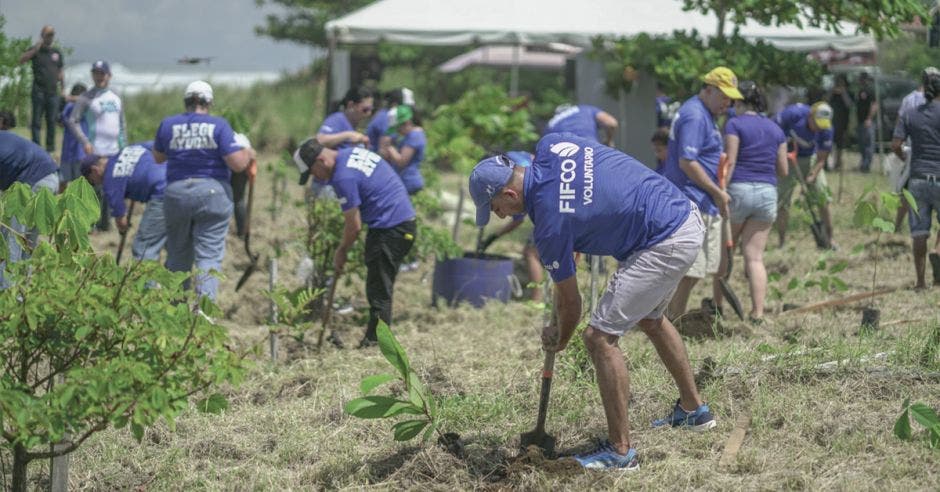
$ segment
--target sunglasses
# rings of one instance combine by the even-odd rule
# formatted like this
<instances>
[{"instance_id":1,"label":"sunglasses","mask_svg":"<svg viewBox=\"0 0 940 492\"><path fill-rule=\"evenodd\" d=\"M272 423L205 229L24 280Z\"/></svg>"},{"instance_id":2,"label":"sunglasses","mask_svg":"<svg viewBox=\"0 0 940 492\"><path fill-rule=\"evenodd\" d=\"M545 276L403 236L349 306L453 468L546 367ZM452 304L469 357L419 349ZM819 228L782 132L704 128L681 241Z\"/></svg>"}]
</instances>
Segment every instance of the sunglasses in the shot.
<instances>
[{"instance_id":1,"label":"sunglasses","mask_svg":"<svg viewBox=\"0 0 940 492\"><path fill-rule=\"evenodd\" d=\"M368 107L360 108L360 112L361 111L364 113L369 114L373 112L374 108L375 107L369 106Z\"/></svg>"}]
</instances>

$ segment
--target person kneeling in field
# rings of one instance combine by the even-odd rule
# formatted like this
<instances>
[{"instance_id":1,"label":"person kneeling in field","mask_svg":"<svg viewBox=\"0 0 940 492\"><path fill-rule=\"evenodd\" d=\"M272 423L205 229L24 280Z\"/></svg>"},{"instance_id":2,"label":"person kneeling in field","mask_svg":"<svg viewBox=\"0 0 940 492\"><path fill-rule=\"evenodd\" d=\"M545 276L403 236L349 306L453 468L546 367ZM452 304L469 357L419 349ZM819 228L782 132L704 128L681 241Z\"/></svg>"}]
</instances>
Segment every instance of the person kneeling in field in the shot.
<instances>
[{"instance_id":1,"label":"person kneeling in field","mask_svg":"<svg viewBox=\"0 0 940 492\"><path fill-rule=\"evenodd\" d=\"M166 166L155 162L152 152L152 142L148 141L131 145L122 149L120 153L112 157L91 155L82 162L82 173L94 186L102 186L111 214L114 218L118 231L122 234L126 234L129 227L129 219L125 199L148 204L141 218L132 246L132 255L135 260L147 260L158 261L162 250L166 244L167 236L163 202L164 191L166 187Z\"/></svg>"},{"instance_id":2,"label":"person kneeling in field","mask_svg":"<svg viewBox=\"0 0 940 492\"><path fill-rule=\"evenodd\" d=\"M366 332L359 347L371 346L377 342L376 330L379 319L390 325L392 316L392 300L394 284L401 262L412 248L416 234L416 214L404 185L393 168L378 155L364 148L352 147L336 150L325 147L314 139L307 139L294 154L294 161L302 173L300 183L304 185L311 174L319 185L331 185L343 211L345 222L342 238L334 257L334 268L336 279L340 276L347 260L347 253L357 239L364 223L369 227L365 241L366 296L370 306L370 314Z\"/></svg>"},{"instance_id":3,"label":"person kneeling in field","mask_svg":"<svg viewBox=\"0 0 940 492\"><path fill-rule=\"evenodd\" d=\"M543 263L555 283L555 302L558 312L558 323L543 328L542 339L544 350L564 351L578 324L582 310L575 269L574 251L615 257L620 263L581 337L592 358L608 425L608 439L595 449L575 457L584 468L637 470L637 452L631 445L627 410L629 390L628 371L618 344L621 336L636 325L650 338L678 386L680 398L667 417L653 422L653 426L672 426L704 431L717 425L707 405L700 399L683 342L674 326L663 315L675 289L696 258L704 238L704 225L697 207L673 184L630 156L569 132L544 136L537 145L534 161L529 168L519 166L505 156L490 157L477 164L469 179L470 192L477 207L477 226L488 223L491 211L501 218L526 212L534 224L534 241Z\"/></svg>"}]
</instances>

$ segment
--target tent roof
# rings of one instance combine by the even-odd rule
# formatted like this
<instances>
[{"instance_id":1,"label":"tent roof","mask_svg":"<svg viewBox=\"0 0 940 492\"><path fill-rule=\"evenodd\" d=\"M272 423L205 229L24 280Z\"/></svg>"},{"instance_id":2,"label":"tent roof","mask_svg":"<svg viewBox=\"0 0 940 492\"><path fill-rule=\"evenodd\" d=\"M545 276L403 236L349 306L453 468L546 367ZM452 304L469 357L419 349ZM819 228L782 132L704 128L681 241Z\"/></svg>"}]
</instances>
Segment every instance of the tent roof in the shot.
<instances>
[{"instance_id":1,"label":"tent roof","mask_svg":"<svg viewBox=\"0 0 940 492\"><path fill-rule=\"evenodd\" d=\"M382 0L326 24L327 32L340 43L365 44L381 41L406 44L443 45L493 44L502 43L541 44L560 42L581 46L590 46L592 37L600 36L632 36L642 33L653 35L667 35L676 30L696 30L708 36L717 31L717 19L695 12L684 12L680 0L584 0L574 3L569 0ZM805 51L821 49L836 49L844 51L874 51L876 46L872 36L854 34L855 26L845 22L842 36L816 28L799 28L795 26L762 26L751 23L741 27L741 34L750 40L762 39L784 49Z\"/></svg>"},{"instance_id":2,"label":"tent roof","mask_svg":"<svg viewBox=\"0 0 940 492\"><path fill-rule=\"evenodd\" d=\"M452 58L439 66L438 70L444 73L451 73L460 71L470 66L476 65L494 67L508 67L517 66L535 69L551 69L556 70L564 67L569 56L581 52L580 47L562 53L546 51L536 51L514 45L487 45L472 50Z\"/></svg>"}]
</instances>

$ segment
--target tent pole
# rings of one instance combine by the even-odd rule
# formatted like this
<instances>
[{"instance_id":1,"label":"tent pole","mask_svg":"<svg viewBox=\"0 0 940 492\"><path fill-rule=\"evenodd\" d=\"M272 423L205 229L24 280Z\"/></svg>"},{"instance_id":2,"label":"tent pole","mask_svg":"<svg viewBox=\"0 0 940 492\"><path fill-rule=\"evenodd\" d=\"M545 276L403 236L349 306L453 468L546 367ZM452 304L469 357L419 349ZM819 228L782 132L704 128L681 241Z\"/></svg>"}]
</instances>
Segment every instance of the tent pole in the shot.
<instances>
[{"instance_id":1,"label":"tent pole","mask_svg":"<svg viewBox=\"0 0 940 492\"><path fill-rule=\"evenodd\" d=\"M518 94L519 72L520 53L521 45L517 42L513 48L512 65L510 73L510 96L515 98Z\"/></svg>"},{"instance_id":2,"label":"tent pole","mask_svg":"<svg viewBox=\"0 0 940 492\"><path fill-rule=\"evenodd\" d=\"M333 72L334 55L336 48L336 37L334 32L327 32L328 39L327 68L326 72L325 91L324 97L323 116L329 114L330 104L334 85L332 80Z\"/></svg>"}]
</instances>

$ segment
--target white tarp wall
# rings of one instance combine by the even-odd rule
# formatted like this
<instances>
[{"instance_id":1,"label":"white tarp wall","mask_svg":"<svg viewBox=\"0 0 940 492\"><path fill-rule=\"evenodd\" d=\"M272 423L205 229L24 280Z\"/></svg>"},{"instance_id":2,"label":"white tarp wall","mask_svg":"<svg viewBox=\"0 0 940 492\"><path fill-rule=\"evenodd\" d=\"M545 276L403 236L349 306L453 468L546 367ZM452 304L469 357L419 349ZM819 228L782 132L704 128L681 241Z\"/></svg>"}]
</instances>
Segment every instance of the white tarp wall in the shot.
<instances>
[{"instance_id":1,"label":"white tarp wall","mask_svg":"<svg viewBox=\"0 0 940 492\"><path fill-rule=\"evenodd\" d=\"M651 35L668 35L677 30L697 30L704 36L713 36L718 28L715 16L683 11L681 0L562 0L383 0L327 23L326 29L333 43L350 44L369 44L381 41L404 44L436 45L511 44L543 44L559 42L586 48L596 36L627 37L643 33ZM596 105L616 116L622 124L617 146L648 164L653 163L649 140L654 128L653 95L654 81L643 75L631 92L615 100L603 92L603 68L582 54L578 58L576 99L580 102ZM818 28L801 29L795 26L764 26L749 24L740 27L740 34L751 40L761 39L783 49L798 51L829 49L853 52L875 52L876 44L871 36L854 34L854 26L846 24L843 34L833 34ZM728 25L725 30L729 33L733 26Z\"/></svg>"}]
</instances>

